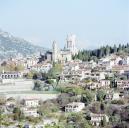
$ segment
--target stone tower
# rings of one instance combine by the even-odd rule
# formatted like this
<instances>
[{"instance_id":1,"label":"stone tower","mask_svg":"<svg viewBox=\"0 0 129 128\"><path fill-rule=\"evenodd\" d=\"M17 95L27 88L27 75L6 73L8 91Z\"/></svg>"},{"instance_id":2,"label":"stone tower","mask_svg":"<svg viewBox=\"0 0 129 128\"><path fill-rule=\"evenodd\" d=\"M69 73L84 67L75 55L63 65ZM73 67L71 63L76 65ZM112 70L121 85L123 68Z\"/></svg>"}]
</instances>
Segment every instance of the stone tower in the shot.
<instances>
[{"instance_id":1,"label":"stone tower","mask_svg":"<svg viewBox=\"0 0 129 128\"><path fill-rule=\"evenodd\" d=\"M72 55L75 55L77 53L76 42L76 36L74 35L69 35L68 34L67 39L66 49L71 51Z\"/></svg>"},{"instance_id":2,"label":"stone tower","mask_svg":"<svg viewBox=\"0 0 129 128\"><path fill-rule=\"evenodd\" d=\"M53 41L52 48L53 49L52 52L53 52L52 57L53 62L57 62L58 60L58 49L56 41Z\"/></svg>"}]
</instances>

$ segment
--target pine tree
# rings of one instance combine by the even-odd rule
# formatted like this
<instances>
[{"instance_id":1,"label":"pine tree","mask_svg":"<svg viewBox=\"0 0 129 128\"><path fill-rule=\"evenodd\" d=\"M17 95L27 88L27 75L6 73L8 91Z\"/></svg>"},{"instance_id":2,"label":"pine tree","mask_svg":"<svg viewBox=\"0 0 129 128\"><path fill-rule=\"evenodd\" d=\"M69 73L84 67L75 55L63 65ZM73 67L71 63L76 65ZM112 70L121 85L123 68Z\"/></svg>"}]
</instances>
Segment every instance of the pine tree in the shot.
<instances>
[{"instance_id":1,"label":"pine tree","mask_svg":"<svg viewBox=\"0 0 129 128\"><path fill-rule=\"evenodd\" d=\"M107 45L105 49L105 54L106 56L110 54L110 47Z\"/></svg>"},{"instance_id":2,"label":"pine tree","mask_svg":"<svg viewBox=\"0 0 129 128\"><path fill-rule=\"evenodd\" d=\"M117 52L117 48L116 45L114 45L113 50L114 54L115 53Z\"/></svg>"},{"instance_id":3,"label":"pine tree","mask_svg":"<svg viewBox=\"0 0 129 128\"><path fill-rule=\"evenodd\" d=\"M75 61L75 59L79 59L85 61L89 61L94 59L95 60L96 60L111 54L114 53L120 53L121 55L122 51L124 53L129 53L129 44L125 45L123 45L119 44L118 48L115 44L113 47L111 47L107 45L106 47L102 47L98 49L92 50L87 50L79 51L78 54L77 54L72 57Z\"/></svg>"}]
</instances>

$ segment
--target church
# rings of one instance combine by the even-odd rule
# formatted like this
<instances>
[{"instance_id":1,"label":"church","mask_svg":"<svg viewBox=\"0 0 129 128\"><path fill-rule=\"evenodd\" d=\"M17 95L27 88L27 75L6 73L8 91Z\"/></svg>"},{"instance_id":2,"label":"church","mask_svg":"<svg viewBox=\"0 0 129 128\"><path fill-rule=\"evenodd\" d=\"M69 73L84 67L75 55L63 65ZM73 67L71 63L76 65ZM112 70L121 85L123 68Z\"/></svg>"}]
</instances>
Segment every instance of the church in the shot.
<instances>
[{"instance_id":1,"label":"church","mask_svg":"<svg viewBox=\"0 0 129 128\"><path fill-rule=\"evenodd\" d=\"M78 51L76 47L76 36L74 35L68 35L66 41L66 43L64 49L60 49L58 46L56 41L53 41L52 47L52 51L47 51L43 54L40 54L39 63L44 62L44 61L51 62L51 61L54 62L62 62L60 63L71 61L72 59L72 55L74 55L78 53Z\"/></svg>"},{"instance_id":2,"label":"church","mask_svg":"<svg viewBox=\"0 0 129 128\"><path fill-rule=\"evenodd\" d=\"M55 40L52 45L52 61L55 62L65 62L73 60L72 59L72 55L74 55L78 53L78 51L76 47L76 36L74 35L68 35L66 40L67 40L66 44L63 50L59 49Z\"/></svg>"}]
</instances>

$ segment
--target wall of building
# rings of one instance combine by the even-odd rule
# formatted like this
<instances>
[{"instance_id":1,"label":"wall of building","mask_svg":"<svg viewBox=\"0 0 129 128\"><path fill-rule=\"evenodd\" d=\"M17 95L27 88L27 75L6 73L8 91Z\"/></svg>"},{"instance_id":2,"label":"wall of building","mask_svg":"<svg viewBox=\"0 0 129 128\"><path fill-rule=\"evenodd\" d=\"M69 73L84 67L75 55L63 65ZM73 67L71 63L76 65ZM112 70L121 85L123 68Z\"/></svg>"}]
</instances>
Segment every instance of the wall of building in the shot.
<instances>
[{"instance_id":1,"label":"wall of building","mask_svg":"<svg viewBox=\"0 0 129 128\"><path fill-rule=\"evenodd\" d=\"M34 85L34 84L33 80L29 80L19 79L13 80L15 79L5 79L3 84L0 84L0 93L3 92L10 92L25 91L31 91L33 89Z\"/></svg>"}]
</instances>

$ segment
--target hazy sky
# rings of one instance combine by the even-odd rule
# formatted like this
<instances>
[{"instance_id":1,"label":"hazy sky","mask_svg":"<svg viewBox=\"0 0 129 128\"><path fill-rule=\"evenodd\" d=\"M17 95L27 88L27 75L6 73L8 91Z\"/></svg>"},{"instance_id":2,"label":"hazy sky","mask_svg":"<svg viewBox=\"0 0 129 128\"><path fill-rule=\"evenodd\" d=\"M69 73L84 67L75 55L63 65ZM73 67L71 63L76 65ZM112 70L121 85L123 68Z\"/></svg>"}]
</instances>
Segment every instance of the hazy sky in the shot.
<instances>
[{"instance_id":1,"label":"hazy sky","mask_svg":"<svg viewBox=\"0 0 129 128\"><path fill-rule=\"evenodd\" d=\"M66 40L67 34L75 34L77 37L77 45L82 48L93 48L108 44L111 45L115 43L125 43L129 42L129 0L0 0L0 28L11 33L15 36L23 38L32 42L39 45L50 48L53 40L55 40L59 43L60 47L63 47Z\"/></svg>"}]
</instances>

